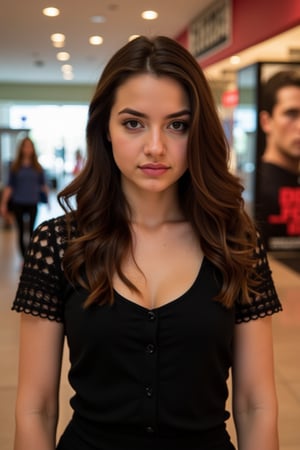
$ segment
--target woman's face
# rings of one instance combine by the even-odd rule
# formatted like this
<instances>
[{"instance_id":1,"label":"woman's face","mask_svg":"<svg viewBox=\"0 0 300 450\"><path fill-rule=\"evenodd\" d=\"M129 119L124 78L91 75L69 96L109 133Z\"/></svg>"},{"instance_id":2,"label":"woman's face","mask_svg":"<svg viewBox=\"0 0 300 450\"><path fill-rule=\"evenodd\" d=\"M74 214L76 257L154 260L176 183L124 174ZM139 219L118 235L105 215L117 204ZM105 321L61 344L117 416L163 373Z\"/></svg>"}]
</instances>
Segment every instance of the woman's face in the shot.
<instances>
[{"instance_id":1,"label":"woman's face","mask_svg":"<svg viewBox=\"0 0 300 450\"><path fill-rule=\"evenodd\" d=\"M150 192L162 192L174 186L187 169L187 147L190 117L190 107L188 98L182 86L176 81L168 77L160 77L150 74L140 74L130 78L116 90L115 101L111 110L109 122L109 133L108 137L112 145L114 159L121 173L122 184L125 194L134 189Z\"/></svg>"},{"instance_id":2,"label":"woman's face","mask_svg":"<svg viewBox=\"0 0 300 450\"><path fill-rule=\"evenodd\" d=\"M31 141L27 139L25 139L23 143L22 150L22 156L25 157L32 157L34 153L34 151L33 146Z\"/></svg>"}]
</instances>

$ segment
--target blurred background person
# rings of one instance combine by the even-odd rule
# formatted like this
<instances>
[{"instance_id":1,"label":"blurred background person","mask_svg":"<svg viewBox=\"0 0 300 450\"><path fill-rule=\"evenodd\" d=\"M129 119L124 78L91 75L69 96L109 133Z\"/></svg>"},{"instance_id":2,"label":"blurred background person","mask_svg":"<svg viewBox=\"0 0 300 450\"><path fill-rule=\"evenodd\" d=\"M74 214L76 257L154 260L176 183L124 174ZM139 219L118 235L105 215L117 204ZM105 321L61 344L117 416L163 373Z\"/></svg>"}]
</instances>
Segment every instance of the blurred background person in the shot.
<instances>
[{"instance_id":1,"label":"blurred background person","mask_svg":"<svg viewBox=\"0 0 300 450\"><path fill-rule=\"evenodd\" d=\"M75 165L73 169L73 175L76 176L79 174L83 167L84 161L84 159L82 153L80 149L77 149L75 153Z\"/></svg>"},{"instance_id":2,"label":"blurred background person","mask_svg":"<svg viewBox=\"0 0 300 450\"><path fill-rule=\"evenodd\" d=\"M277 237L291 238L300 236L300 71L281 71L272 76L265 84L263 92L263 109L260 113L260 123L266 137L266 144L259 167L258 180L258 190L257 194L260 225L268 247L270 238Z\"/></svg>"},{"instance_id":3,"label":"blurred background person","mask_svg":"<svg viewBox=\"0 0 300 450\"><path fill-rule=\"evenodd\" d=\"M14 215L18 234L18 242L21 254L24 257L29 241L33 231L37 214L38 204L44 196L43 202L47 201L49 188L46 183L45 173L40 163L38 162L36 150L33 141L28 137L26 137L20 142L15 159L12 163L9 171L8 182L4 189L1 202L1 215L6 219L9 209L9 203Z\"/></svg>"}]
</instances>

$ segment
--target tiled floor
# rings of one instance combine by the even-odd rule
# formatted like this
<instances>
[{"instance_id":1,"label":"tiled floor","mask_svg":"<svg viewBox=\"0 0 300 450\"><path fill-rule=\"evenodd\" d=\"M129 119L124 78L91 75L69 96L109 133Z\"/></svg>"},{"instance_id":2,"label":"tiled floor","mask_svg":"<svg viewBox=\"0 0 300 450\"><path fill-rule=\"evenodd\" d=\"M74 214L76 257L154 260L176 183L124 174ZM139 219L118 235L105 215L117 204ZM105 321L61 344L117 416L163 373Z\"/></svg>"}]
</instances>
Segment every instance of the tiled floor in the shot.
<instances>
[{"instance_id":1,"label":"tiled floor","mask_svg":"<svg viewBox=\"0 0 300 450\"><path fill-rule=\"evenodd\" d=\"M279 422L280 442L280 450L300 450L300 275L288 269L280 263L270 258L274 279L284 307L284 312L274 316L274 339L276 374L280 412ZM16 246L15 230L5 230L0 228L0 450L13 450L14 406L16 390L17 376L18 328L18 315L10 311L10 307L14 294L19 276L21 263ZM62 429L70 416L70 409L68 405L68 399L71 393L70 389L67 385L66 376L68 364L65 357L63 368L61 395L61 408L59 426L59 433ZM39 221L48 216L56 216L61 212L53 199L50 211L43 205L40 210ZM228 427L232 430L234 425L230 422Z\"/></svg>"}]
</instances>

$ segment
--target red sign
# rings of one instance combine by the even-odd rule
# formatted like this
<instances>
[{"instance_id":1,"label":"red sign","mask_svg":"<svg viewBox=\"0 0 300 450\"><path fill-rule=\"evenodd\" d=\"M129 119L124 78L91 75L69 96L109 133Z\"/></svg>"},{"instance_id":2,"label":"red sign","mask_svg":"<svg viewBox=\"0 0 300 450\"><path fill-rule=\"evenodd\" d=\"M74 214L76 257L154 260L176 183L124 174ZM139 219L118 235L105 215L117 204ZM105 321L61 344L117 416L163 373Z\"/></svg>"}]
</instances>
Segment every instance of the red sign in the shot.
<instances>
[{"instance_id":1,"label":"red sign","mask_svg":"<svg viewBox=\"0 0 300 450\"><path fill-rule=\"evenodd\" d=\"M236 107L239 101L239 94L237 89L232 89L234 90L230 90L226 91L222 94L221 101L223 107Z\"/></svg>"},{"instance_id":2,"label":"red sign","mask_svg":"<svg viewBox=\"0 0 300 450\"><path fill-rule=\"evenodd\" d=\"M286 224L287 235L292 236L296 235L299 236L300 234L300 187L281 187L279 191L279 195L280 215L269 215L268 218L269 223L274 224Z\"/></svg>"}]
</instances>

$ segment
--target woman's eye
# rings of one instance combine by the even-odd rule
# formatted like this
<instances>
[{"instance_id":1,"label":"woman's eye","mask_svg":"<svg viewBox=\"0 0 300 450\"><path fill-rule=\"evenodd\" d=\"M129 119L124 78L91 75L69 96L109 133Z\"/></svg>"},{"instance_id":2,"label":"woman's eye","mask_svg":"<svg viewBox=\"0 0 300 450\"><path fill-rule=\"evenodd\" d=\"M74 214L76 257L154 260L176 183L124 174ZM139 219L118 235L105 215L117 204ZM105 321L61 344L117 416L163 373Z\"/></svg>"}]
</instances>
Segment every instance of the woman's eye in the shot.
<instances>
[{"instance_id":1,"label":"woman's eye","mask_svg":"<svg viewBox=\"0 0 300 450\"><path fill-rule=\"evenodd\" d=\"M188 123L184 121L175 121L171 123L170 126L174 131L186 131L188 128Z\"/></svg>"},{"instance_id":2,"label":"woman's eye","mask_svg":"<svg viewBox=\"0 0 300 450\"><path fill-rule=\"evenodd\" d=\"M136 129L141 128L141 125L139 121L131 119L132 120L127 120L123 122L124 126L129 129Z\"/></svg>"}]
</instances>

